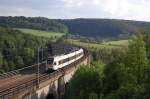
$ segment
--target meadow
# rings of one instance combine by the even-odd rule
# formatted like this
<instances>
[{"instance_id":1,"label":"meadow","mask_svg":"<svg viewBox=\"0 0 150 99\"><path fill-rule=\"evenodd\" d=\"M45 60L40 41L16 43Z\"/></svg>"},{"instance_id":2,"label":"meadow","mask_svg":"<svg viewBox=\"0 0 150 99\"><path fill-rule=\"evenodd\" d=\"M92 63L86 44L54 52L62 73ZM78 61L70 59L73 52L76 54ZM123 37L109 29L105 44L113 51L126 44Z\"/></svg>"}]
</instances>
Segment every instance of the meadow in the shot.
<instances>
[{"instance_id":1,"label":"meadow","mask_svg":"<svg viewBox=\"0 0 150 99\"><path fill-rule=\"evenodd\" d=\"M35 35L33 36L38 36L50 38L58 38L64 35L65 35L65 33L51 32L44 31L31 29L17 28L15 29L17 29L23 32L23 33L30 34Z\"/></svg>"},{"instance_id":2,"label":"meadow","mask_svg":"<svg viewBox=\"0 0 150 99\"><path fill-rule=\"evenodd\" d=\"M107 48L121 48L129 46L128 45L128 40L121 40L115 41L111 41L100 43L94 43L88 42L90 43L84 42L82 42L79 40L68 39L65 41L71 44L74 44L80 46L92 49L96 49Z\"/></svg>"},{"instance_id":3,"label":"meadow","mask_svg":"<svg viewBox=\"0 0 150 99\"><path fill-rule=\"evenodd\" d=\"M104 42L101 44L107 45L120 46L124 46L128 45L129 41L130 40L120 40L116 41L112 41Z\"/></svg>"},{"instance_id":4,"label":"meadow","mask_svg":"<svg viewBox=\"0 0 150 99\"><path fill-rule=\"evenodd\" d=\"M80 41L79 39L68 39L64 41L71 44L73 44L87 48L94 49L109 48L119 48L126 47L128 44L128 40L123 40L113 41L109 41L101 43L97 43L89 42L90 43ZM37 36L45 37L53 39L52 38L54 39L52 40L56 40L56 39L61 37L66 34L62 33L54 32L41 31L41 30L28 29L20 28L15 28L17 29L23 32L23 33L30 34Z\"/></svg>"}]
</instances>

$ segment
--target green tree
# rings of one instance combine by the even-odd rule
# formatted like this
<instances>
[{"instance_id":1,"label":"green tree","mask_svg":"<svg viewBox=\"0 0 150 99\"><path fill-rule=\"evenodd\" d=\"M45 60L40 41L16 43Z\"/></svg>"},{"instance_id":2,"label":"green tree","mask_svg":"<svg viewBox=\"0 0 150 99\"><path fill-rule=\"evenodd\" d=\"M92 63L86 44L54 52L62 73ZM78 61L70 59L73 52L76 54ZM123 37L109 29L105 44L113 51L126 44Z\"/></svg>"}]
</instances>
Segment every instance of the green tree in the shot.
<instances>
[{"instance_id":1,"label":"green tree","mask_svg":"<svg viewBox=\"0 0 150 99\"><path fill-rule=\"evenodd\" d=\"M150 63L150 45L149 47L150 43L150 34L148 33L143 33L144 37L145 44L147 53L148 61L149 59L149 65Z\"/></svg>"},{"instance_id":2,"label":"green tree","mask_svg":"<svg viewBox=\"0 0 150 99\"><path fill-rule=\"evenodd\" d=\"M0 69L2 67L3 61L3 57L1 51L0 53Z\"/></svg>"},{"instance_id":3,"label":"green tree","mask_svg":"<svg viewBox=\"0 0 150 99\"><path fill-rule=\"evenodd\" d=\"M68 96L69 98L67 99L88 99L90 97L90 93L94 93L99 95L102 91L102 77L100 76L100 72L99 70L101 69L96 68L99 66L93 67L95 66L81 66L83 67L79 68L71 81L69 89ZM99 65L101 64L96 64ZM99 68L101 68L100 66Z\"/></svg>"},{"instance_id":4,"label":"green tree","mask_svg":"<svg viewBox=\"0 0 150 99\"><path fill-rule=\"evenodd\" d=\"M146 50L143 38L144 37L140 34L137 35L137 36L133 38L129 45L129 49L127 53L127 56L125 61L126 71L129 76L127 77L131 78L130 81L134 82L136 84L141 84L142 80L143 82L144 76L145 78L144 72L148 63L147 55L146 54Z\"/></svg>"},{"instance_id":5,"label":"green tree","mask_svg":"<svg viewBox=\"0 0 150 99\"><path fill-rule=\"evenodd\" d=\"M9 61L8 63L10 70L14 70L15 69L15 65L13 61Z\"/></svg>"},{"instance_id":6,"label":"green tree","mask_svg":"<svg viewBox=\"0 0 150 99\"><path fill-rule=\"evenodd\" d=\"M16 69L21 68L24 64L26 65L30 65L35 63L36 61L37 63L35 52L39 46L44 47L48 46L45 44L49 43L50 40L46 38L42 37L38 37L31 35L25 34L20 31L9 28L4 28L0 27L0 48L1 46L0 53L0 67L3 70L7 71ZM44 55L46 58L48 54L44 54ZM2 54L2 58L1 56Z\"/></svg>"},{"instance_id":7,"label":"green tree","mask_svg":"<svg viewBox=\"0 0 150 99\"><path fill-rule=\"evenodd\" d=\"M121 76L123 80L123 81L120 86L119 90L115 93L119 95L119 99L144 99L145 92L145 88L144 86L146 77L145 75L146 71L148 68L148 61L146 53L146 50L143 38L143 35L139 34L136 36L130 41L129 46L126 57L125 58L124 62L125 66L123 72L122 71L123 75Z\"/></svg>"},{"instance_id":8,"label":"green tree","mask_svg":"<svg viewBox=\"0 0 150 99\"><path fill-rule=\"evenodd\" d=\"M22 60L21 56L16 56L15 59L15 63L17 66L17 68L21 68L24 64L23 59Z\"/></svg>"},{"instance_id":9,"label":"green tree","mask_svg":"<svg viewBox=\"0 0 150 99\"><path fill-rule=\"evenodd\" d=\"M35 54L34 49L30 48L25 48L23 51L23 58L25 63L27 64L31 64L32 63L35 56Z\"/></svg>"},{"instance_id":10,"label":"green tree","mask_svg":"<svg viewBox=\"0 0 150 99\"><path fill-rule=\"evenodd\" d=\"M94 93L92 93L90 94L88 99L98 99L98 95Z\"/></svg>"},{"instance_id":11,"label":"green tree","mask_svg":"<svg viewBox=\"0 0 150 99\"><path fill-rule=\"evenodd\" d=\"M105 66L104 73L103 83L104 83L103 89L104 95L106 95L110 94L114 91L116 91L120 88L121 84L123 81L122 77L123 73L124 64L123 64L118 61L114 61L110 63Z\"/></svg>"},{"instance_id":12,"label":"green tree","mask_svg":"<svg viewBox=\"0 0 150 99\"><path fill-rule=\"evenodd\" d=\"M8 62L5 60L3 60L3 71L4 69L7 73L10 69L8 65Z\"/></svg>"}]
</instances>

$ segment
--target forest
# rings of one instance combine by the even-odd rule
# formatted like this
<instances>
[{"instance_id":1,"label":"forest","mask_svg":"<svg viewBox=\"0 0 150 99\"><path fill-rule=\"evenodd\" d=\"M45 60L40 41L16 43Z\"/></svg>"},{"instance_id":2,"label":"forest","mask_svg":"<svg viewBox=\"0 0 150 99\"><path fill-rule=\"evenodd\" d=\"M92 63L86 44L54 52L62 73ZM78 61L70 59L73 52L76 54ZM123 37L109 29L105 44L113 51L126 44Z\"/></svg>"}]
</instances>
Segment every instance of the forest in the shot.
<instances>
[{"instance_id":1,"label":"forest","mask_svg":"<svg viewBox=\"0 0 150 99\"><path fill-rule=\"evenodd\" d=\"M76 35L84 36L88 37L92 37L100 39L105 38L120 38L122 39L130 37L130 36L135 34L139 32L140 31L144 30L148 32L150 32L150 26L149 28L150 22L135 21L127 20L111 19L93 19L95 18L88 19L84 18L80 18L78 19L71 19L61 20L57 20L64 24L68 27L69 33Z\"/></svg>"},{"instance_id":2,"label":"forest","mask_svg":"<svg viewBox=\"0 0 150 99\"><path fill-rule=\"evenodd\" d=\"M46 46L50 41L50 39L42 37L32 36L34 35L25 34L18 30L10 28L4 28L0 27L0 60L0 73L2 73L7 72L12 70L21 68L35 63L36 61L37 63L37 48L41 48L41 47L45 48Z\"/></svg>"},{"instance_id":3,"label":"forest","mask_svg":"<svg viewBox=\"0 0 150 99\"><path fill-rule=\"evenodd\" d=\"M68 32L68 28L63 24L54 20L42 17L23 17L25 16L15 17L10 16L8 17L0 16L0 26L3 27L19 28L27 28L40 30L49 31L55 32L66 33Z\"/></svg>"},{"instance_id":4,"label":"forest","mask_svg":"<svg viewBox=\"0 0 150 99\"><path fill-rule=\"evenodd\" d=\"M74 19L50 19L42 17L28 17L20 16L14 17L10 16L8 17L4 16L0 16L0 26L3 27L19 28L34 29L52 32L69 33L69 34L81 36L91 38L91 37L95 39L109 39L126 39L131 36L134 35L140 31L144 31L143 30L149 33L150 31L150 26L149 28L150 22L138 21L128 20L110 19L93 19L95 18L88 19L84 18Z\"/></svg>"},{"instance_id":5,"label":"forest","mask_svg":"<svg viewBox=\"0 0 150 99\"><path fill-rule=\"evenodd\" d=\"M65 99L149 99L150 97L150 82L149 84L150 78L150 35L146 33L142 33L135 36L129 41L129 44L127 49L121 48L123 49L101 49L97 50L92 53L93 57L93 61L89 65L85 66L80 66L82 67L78 69L73 77L73 78L67 87L67 91L66 94Z\"/></svg>"}]
</instances>

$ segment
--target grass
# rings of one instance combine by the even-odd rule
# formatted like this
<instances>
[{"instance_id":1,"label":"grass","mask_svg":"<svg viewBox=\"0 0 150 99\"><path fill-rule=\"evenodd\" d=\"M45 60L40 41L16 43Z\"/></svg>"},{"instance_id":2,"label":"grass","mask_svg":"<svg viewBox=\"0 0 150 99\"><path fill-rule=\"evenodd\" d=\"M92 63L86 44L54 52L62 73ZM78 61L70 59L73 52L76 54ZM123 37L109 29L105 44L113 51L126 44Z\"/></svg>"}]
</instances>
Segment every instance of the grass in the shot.
<instances>
[{"instance_id":1,"label":"grass","mask_svg":"<svg viewBox=\"0 0 150 99\"><path fill-rule=\"evenodd\" d=\"M30 34L37 36L43 37L52 38L53 37L54 38L58 38L64 35L65 35L65 33L51 32L44 31L31 29L17 28L15 29L17 29L23 32L23 33Z\"/></svg>"},{"instance_id":2,"label":"grass","mask_svg":"<svg viewBox=\"0 0 150 99\"><path fill-rule=\"evenodd\" d=\"M80 40L68 39L67 38L66 42L72 44L73 44L84 47L92 49L96 49L107 48L117 48L124 47L128 45L128 40L124 40L112 41L100 43L99 44L97 43L93 43L81 42ZM30 29L16 28L19 30L27 34L31 34L36 36L40 36L50 38L56 39L66 34L64 33L50 32L43 31L39 30Z\"/></svg>"},{"instance_id":3,"label":"grass","mask_svg":"<svg viewBox=\"0 0 150 99\"><path fill-rule=\"evenodd\" d=\"M126 47L128 44L128 40L124 40L114 41L105 42L101 44L93 43L88 43L79 41L81 40L76 40L68 39L67 42L71 43L69 44L74 44L80 46L92 49L96 49L109 48L119 48Z\"/></svg>"},{"instance_id":4,"label":"grass","mask_svg":"<svg viewBox=\"0 0 150 99\"><path fill-rule=\"evenodd\" d=\"M102 44L107 45L120 46L128 45L128 40L121 40L117 41L113 41L105 42Z\"/></svg>"}]
</instances>

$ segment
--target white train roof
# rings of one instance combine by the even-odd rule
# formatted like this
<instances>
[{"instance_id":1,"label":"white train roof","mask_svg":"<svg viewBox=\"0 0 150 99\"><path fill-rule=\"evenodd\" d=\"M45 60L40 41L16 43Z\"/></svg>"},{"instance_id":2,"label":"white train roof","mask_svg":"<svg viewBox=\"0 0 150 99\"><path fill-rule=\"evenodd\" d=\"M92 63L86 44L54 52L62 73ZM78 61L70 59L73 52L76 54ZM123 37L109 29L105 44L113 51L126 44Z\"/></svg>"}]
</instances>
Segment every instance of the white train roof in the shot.
<instances>
[{"instance_id":1,"label":"white train roof","mask_svg":"<svg viewBox=\"0 0 150 99\"><path fill-rule=\"evenodd\" d=\"M70 57L71 57L84 51L82 50L84 49L79 49L79 50L66 54L58 55L60 56L55 56L53 57L55 61L56 59L57 61L63 59Z\"/></svg>"}]
</instances>

